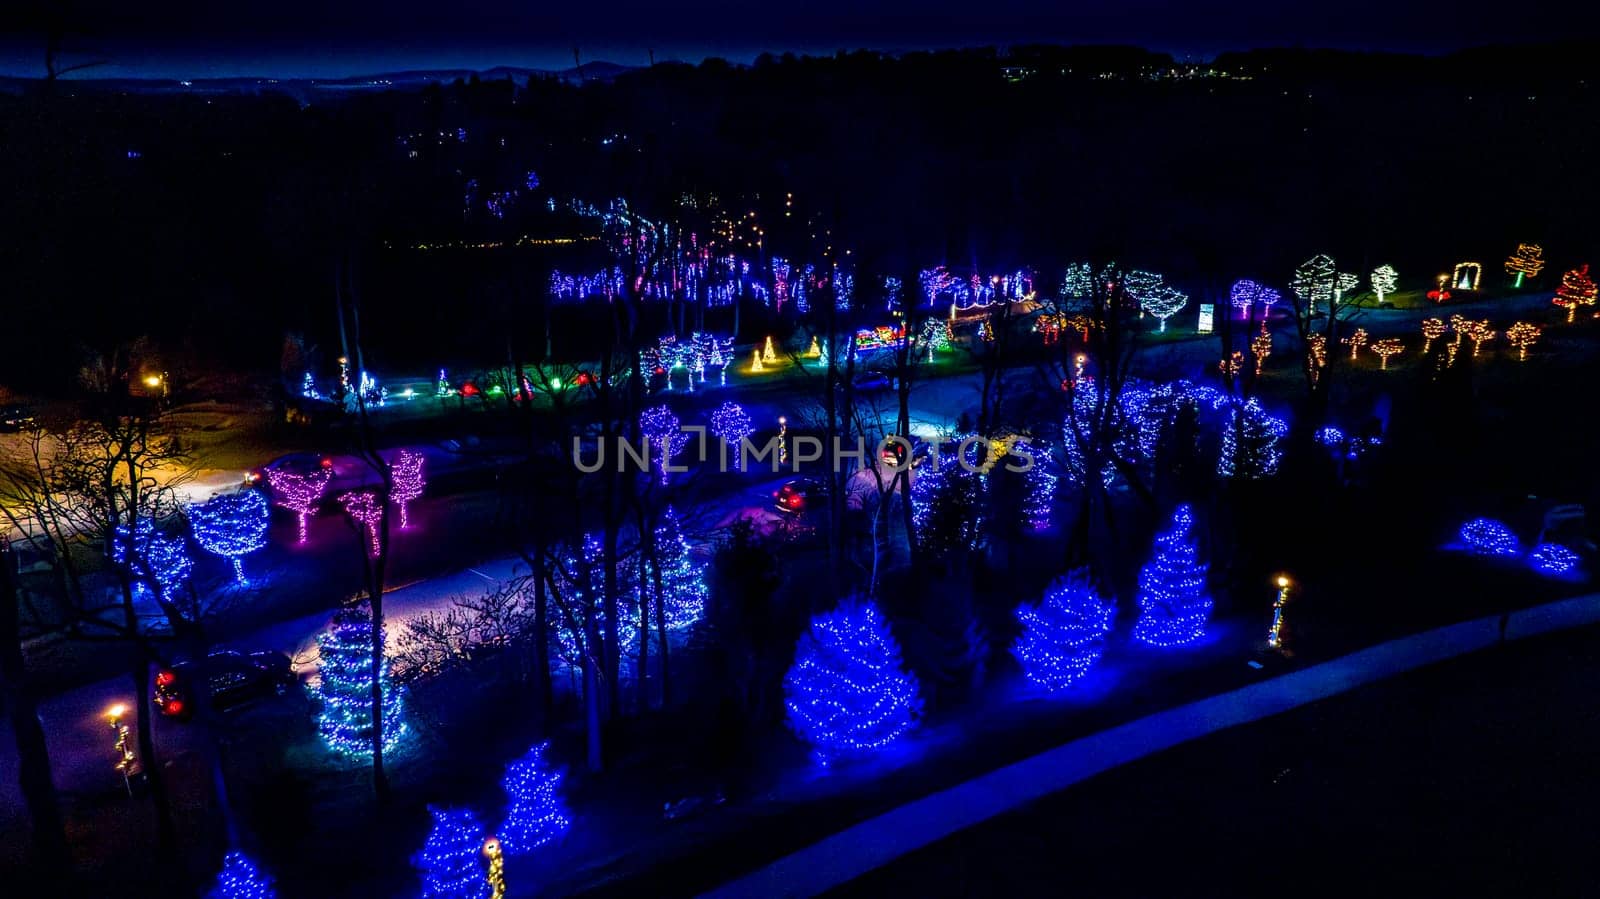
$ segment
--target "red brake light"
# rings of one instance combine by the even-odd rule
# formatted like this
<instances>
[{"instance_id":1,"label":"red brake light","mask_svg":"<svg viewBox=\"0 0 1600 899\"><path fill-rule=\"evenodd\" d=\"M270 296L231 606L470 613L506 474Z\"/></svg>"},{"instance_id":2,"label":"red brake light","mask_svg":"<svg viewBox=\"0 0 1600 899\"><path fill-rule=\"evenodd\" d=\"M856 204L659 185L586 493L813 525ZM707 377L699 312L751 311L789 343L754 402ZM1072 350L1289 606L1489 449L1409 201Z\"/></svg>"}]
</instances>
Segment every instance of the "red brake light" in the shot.
<instances>
[{"instance_id":1,"label":"red brake light","mask_svg":"<svg viewBox=\"0 0 1600 899\"><path fill-rule=\"evenodd\" d=\"M161 670L157 675L155 680L158 686L169 686L174 682L175 678L174 672L167 670Z\"/></svg>"},{"instance_id":2,"label":"red brake light","mask_svg":"<svg viewBox=\"0 0 1600 899\"><path fill-rule=\"evenodd\" d=\"M798 507L803 503L803 498L797 494L793 494L788 497L788 504L793 507Z\"/></svg>"},{"instance_id":3,"label":"red brake light","mask_svg":"<svg viewBox=\"0 0 1600 899\"><path fill-rule=\"evenodd\" d=\"M182 701L177 699L171 699L164 705L163 710L167 715L178 715L183 711L184 705Z\"/></svg>"},{"instance_id":4,"label":"red brake light","mask_svg":"<svg viewBox=\"0 0 1600 899\"><path fill-rule=\"evenodd\" d=\"M331 458L323 457L320 461L321 467L326 468L331 468L333 464Z\"/></svg>"}]
</instances>

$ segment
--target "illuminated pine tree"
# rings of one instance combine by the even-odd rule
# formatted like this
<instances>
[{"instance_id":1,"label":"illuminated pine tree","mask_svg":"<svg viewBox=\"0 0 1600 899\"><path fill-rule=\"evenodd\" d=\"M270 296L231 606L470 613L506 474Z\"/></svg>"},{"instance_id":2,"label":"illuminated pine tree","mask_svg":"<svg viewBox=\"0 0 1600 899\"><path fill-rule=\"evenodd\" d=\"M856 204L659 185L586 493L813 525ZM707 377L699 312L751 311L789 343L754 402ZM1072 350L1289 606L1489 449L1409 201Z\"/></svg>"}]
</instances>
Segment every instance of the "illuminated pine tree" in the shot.
<instances>
[{"instance_id":1,"label":"illuminated pine tree","mask_svg":"<svg viewBox=\"0 0 1600 899\"><path fill-rule=\"evenodd\" d=\"M839 757L874 751L890 744L915 726L922 712L916 677L904 670L900 649L875 604L854 599L814 618L797 646L795 659L784 680L789 727L812 747L817 758L824 766Z\"/></svg>"},{"instance_id":2,"label":"illuminated pine tree","mask_svg":"<svg viewBox=\"0 0 1600 899\"><path fill-rule=\"evenodd\" d=\"M430 805L428 809L433 818L433 826L422 849L413 859L413 863L422 876L421 896L425 899L490 899L491 893L481 855L485 837L484 829L470 810L442 809Z\"/></svg>"},{"instance_id":3,"label":"illuminated pine tree","mask_svg":"<svg viewBox=\"0 0 1600 899\"><path fill-rule=\"evenodd\" d=\"M1054 692L1069 686L1085 673L1102 655L1106 633L1110 631L1115 615L1115 604L1100 596L1088 577L1087 570L1077 570L1057 580L1047 589L1039 604L1019 606L1016 615L1020 632L1013 652L1030 682L1046 691Z\"/></svg>"},{"instance_id":4,"label":"illuminated pine tree","mask_svg":"<svg viewBox=\"0 0 1600 899\"><path fill-rule=\"evenodd\" d=\"M319 684L310 692L321 705L317 726L323 742L331 749L349 758L367 760L371 758L373 737L372 694L373 675L372 652L373 644L372 621L369 609L363 604L342 609L335 613L330 628L319 637ZM386 661L379 677L383 708L384 731L383 736L384 751L387 755L398 746L408 729L403 719L403 689L391 683Z\"/></svg>"},{"instance_id":5,"label":"illuminated pine tree","mask_svg":"<svg viewBox=\"0 0 1600 899\"><path fill-rule=\"evenodd\" d=\"M271 883L244 854L234 851L226 855L214 886L207 894L207 899L275 899L276 893Z\"/></svg>"},{"instance_id":6,"label":"illuminated pine tree","mask_svg":"<svg viewBox=\"0 0 1600 899\"><path fill-rule=\"evenodd\" d=\"M1392 265L1385 264L1374 269L1370 276L1370 284L1376 296L1377 301L1381 306L1385 297L1396 289L1398 278L1397 272Z\"/></svg>"},{"instance_id":7,"label":"illuminated pine tree","mask_svg":"<svg viewBox=\"0 0 1600 899\"><path fill-rule=\"evenodd\" d=\"M1171 529L1158 536L1151 559L1142 569L1139 580L1138 602L1141 612L1132 632L1135 639L1155 646L1175 646L1198 640L1206 631L1213 604L1205 589L1206 567L1198 562L1196 548L1192 535L1194 520L1192 509L1185 504L1175 510Z\"/></svg>"},{"instance_id":8,"label":"illuminated pine tree","mask_svg":"<svg viewBox=\"0 0 1600 899\"><path fill-rule=\"evenodd\" d=\"M1585 264L1565 273L1553 299L1553 303L1567 309L1567 323L1573 323L1578 306L1595 306L1597 295L1596 284L1589 275L1589 265Z\"/></svg>"},{"instance_id":9,"label":"illuminated pine tree","mask_svg":"<svg viewBox=\"0 0 1600 899\"><path fill-rule=\"evenodd\" d=\"M664 513L661 526L655 532L657 563L660 567L660 582L666 626L670 629L686 628L704 616L707 593L704 564L695 561L683 536L676 513L669 507Z\"/></svg>"},{"instance_id":10,"label":"illuminated pine tree","mask_svg":"<svg viewBox=\"0 0 1600 899\"><path fill-rule=\"evenodd\" d=\"M242 586L248 584L243 571L242 557L265 547L270 516L267 502L259 491L248 490L214 497L205 503L188 507L195 540L208 552L229 559L233 567L237 583Z\"/></svg>"},{"instance_id":11,"label":"illuminated pine tree","mask_svg":"<svg viewBox=\"0 0 1600 899\"><path fill-rule=\"evenodd\" d=\"M543 756L550 746L545 742L533 746L525 755L509 764L502 784L508 803L506 818L497 833L506 854L523 854L542 846L559 836L571 825L557 791L561 785L562 773L550 768Z\"/></svg>"}]
</instances>

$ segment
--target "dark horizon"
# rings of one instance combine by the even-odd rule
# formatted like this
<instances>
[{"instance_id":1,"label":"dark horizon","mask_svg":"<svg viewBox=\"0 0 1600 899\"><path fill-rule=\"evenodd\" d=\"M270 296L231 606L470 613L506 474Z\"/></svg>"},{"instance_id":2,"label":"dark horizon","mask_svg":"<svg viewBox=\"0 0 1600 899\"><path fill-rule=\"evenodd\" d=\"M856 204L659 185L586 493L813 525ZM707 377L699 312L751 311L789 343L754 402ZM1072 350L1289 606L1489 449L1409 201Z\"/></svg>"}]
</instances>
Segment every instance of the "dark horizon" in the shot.
<instances>
[{"instance_id":1,"label":"dark horizon","mask_svg":"<svg viewBox=\"0 0 1600 899\"><path fill-rule=\"evenodd\" d=\"M502 9L496 0L470 0L449 6L353 0L331 10L291 1L262 11L184 3L155 10L127 8L100 0L81 0L65 18L43 16L0 41L0 75L37 78L43 72L45 22L65 31L64 54L68 63L106 59L106 64L72 74L79 78L191 79L240 77L341 78L417 69L570 68L575 45L585 60L639 66L668 59L696 63L712 56L747 64L763 53L831 55L841 50L867 49L892 53L1020 44L1130 45L1170 54L1180 60L1208 60L1225 51L1283 47L1435 55L1473 47L1571 41L1594 32L1596 15L1537 0L1508 17L1503 6L1475 0L1449 5L1433 2L1398 7L1369 0L1284 6L1252 0L1190 4L1176 10L1153 0L1081 3L1067 10L1034 0L1002 0L981 9L945 2L913 4L892 0L813 5L804 11L741 8L715 0L695 0L666 9L629 0L603 8Z\"/></svg>"}]
</instances>

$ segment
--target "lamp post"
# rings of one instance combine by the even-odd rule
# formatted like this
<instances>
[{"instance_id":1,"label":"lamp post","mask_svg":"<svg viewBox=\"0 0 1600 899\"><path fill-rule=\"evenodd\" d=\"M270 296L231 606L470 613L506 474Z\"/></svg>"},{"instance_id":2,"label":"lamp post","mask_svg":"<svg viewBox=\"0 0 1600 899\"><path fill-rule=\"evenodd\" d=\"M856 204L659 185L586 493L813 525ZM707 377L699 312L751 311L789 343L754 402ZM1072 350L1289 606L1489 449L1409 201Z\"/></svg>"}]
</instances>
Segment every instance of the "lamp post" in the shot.
<instances>
[{"instance_id":1,"label":"lamp post","mask_svg":"<svg viewBox=\"0 0 1600 899\"><path fill-rule=\"evenodd\" d=\"M110 707L105 713L109 724L116 737L114 748L117 760L114 768L123 778L129 797L133 795L131 780L132 773L137 766L137 759L129 728L123 719L127 711L126 704L119 703Z\"/></svg>"},{"instance_id":2,"label":"lamp post","mask_svg":"<svg viewBox=\"0 0 1600 899\"><path fill-rule=\"evenodd\" d=\"M488 862L487 880L491 888L490 899L503 899L506 892L504 873L503 851L500 842L496 836L491 835L485 841L482 851Z\"/></svg>"},{"instance_id":3,"label":"lamp post","mask_svg":"<svg viewBox=\"0 0 1600 899\"><path fill-rule=\"evenodd\" d=\"M1276 599L1273 605L1273 617L1267 641L1268 648L1280 651L1284 649L1284 611L1288 598L1292 581L1285 575L1279 575L1276 579L1276 584L1278 591Z\"/></svg>"},{"instance_id":4,"label":"lamp post","mask_svg":"<svg viewBox=\"0 0 1600 899\"><path fill-rule=\"evenodd\" d=\"M780 415L778 419L780 427L778 438L780 443L779 452L779 465L787 464L787 445L786 441L787 427L787 421L786 416Z\"/></svg>"}]
</instances>

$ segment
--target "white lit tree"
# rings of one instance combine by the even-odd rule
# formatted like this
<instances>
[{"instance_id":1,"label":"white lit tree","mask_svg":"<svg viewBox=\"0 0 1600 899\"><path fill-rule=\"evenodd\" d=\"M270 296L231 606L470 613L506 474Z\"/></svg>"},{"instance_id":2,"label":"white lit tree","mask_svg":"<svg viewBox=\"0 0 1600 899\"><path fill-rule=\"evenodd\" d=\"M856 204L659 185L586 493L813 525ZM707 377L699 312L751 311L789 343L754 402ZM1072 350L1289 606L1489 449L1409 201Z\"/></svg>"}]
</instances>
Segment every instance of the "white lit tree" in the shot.
<instances>
[{"instance_id":1,"label":"white lit tree","mask_svg":"<svg viewBox=\"0 0 1600 899\"><path fill-rule=\"evenodd\" d=\"M1296 269L1290 284L1292 290L1301 301L1306 305L1308 314L1315 315L1320 305L1331 307L1334 297L1336 273L1334 260L1326 254L1320 254L1308 260Z\"/></svg>"},{"instance_id":2,"label":"white lit tree","mask_svg":"<svg viewBox=\"0 0 1600 899\"><path fill-rule=\"evenodd\" d=\"M1398 274L1392 265L1384 264L1373 270L1370 276L1370 283L1379 304L1383 302L1385 297L1396 289Z\"/></svg>"},{"instance_id":3,"label":"white lit tree","mask_svg":"<svg viewBox=\"0 0 1600 899\"><path fill-rule=\"evenodd\" d=\"M1164 331L1166 320L1184 308L1188 301L1187 295L1176 289L1166 285L1162 285L1142 294L1141 301L1144 310L1159 320L1159 331Z\"/></svg>"}]
</instances>

